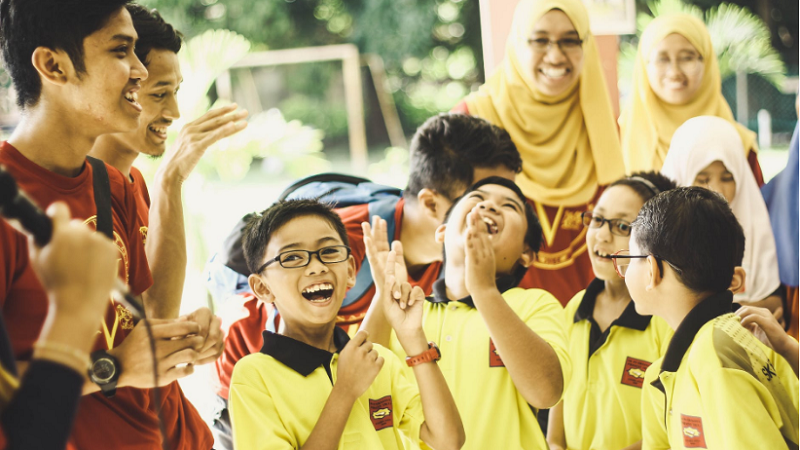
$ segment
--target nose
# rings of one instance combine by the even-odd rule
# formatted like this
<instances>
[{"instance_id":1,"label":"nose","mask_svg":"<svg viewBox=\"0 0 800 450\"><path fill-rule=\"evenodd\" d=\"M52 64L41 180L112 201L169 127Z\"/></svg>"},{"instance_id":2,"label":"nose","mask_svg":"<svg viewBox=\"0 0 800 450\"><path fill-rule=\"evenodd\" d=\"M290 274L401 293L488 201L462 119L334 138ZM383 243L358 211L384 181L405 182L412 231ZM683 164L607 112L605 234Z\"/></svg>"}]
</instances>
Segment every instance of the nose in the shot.
<instances>
[{"instance_id":1,"label":"nose","mask_svg":"<svg viewBox=\"0 0 800 450\"><path fill-rule=\"evenodd\" d=\"M611 231L612 230L612 226L611 222L607 221L603 223L603 225L598 228L596 232L596 238L605 242L609 242L613 239L613 235Z\"/></svg>"},{"instance_id":2,"label":"nose","mask_svg":"<svg viewBox=\"0 0 800 450\"><path fill-rule=\"evenodd\" d=\"M135 54L136 53L131 52L132 58L130 79L136 79L142 81L146 80L149 74L147 70L143 64Z\"/></svg>"},{"instance_id":3,"label":"nose","mask_svg":"<svg viewBox=\"0 0 800 450\"><path fill-rule=\"evenodd\" d=\"M328 266L322 262L320 257L318 253L311 254L309 263L306 267L306 275L310 276L328 272Z\"/></svg>"},{"instance_id":4,"label":"nose","mask_svg":"<svg viewBox=\"0 0 800 450\"><path fill-rule=\"evenodd\" d=\"M165 107L163 111L163 117L170 120L176 120L180 118L180 114L176 95L168 95L168 98Z\"/></svg>"},{"instance_id":5,"label":"nose","mask_svg":"<svg viewBox=\"0 0 800 450\"><path fill-rule=\"evenodd\" d=\"M706 188L717 193L723 194L722 189L721 183L717 180L709 180L706 185Z\"/></svg>"},{"instance_id":6,"label":"nose","mask_svg":"<svg viewBox=\"0 0 800 450\"><path fill-rule=\"evenodd\" d=\"M551 63L558 63L562 62L566 60L566 56L557 43L551 40L545 54L547 61Z\"/></svg>"},{"instance_id":7,"label":"nose","mask_svg":"<svg viewBox=\"0 0 800 450\"><path fill-rule=\"evenodd\" d=\"M499 209L498 208L493 201L489 200L484 200L477 206L481 209L484 210L488 210L494 213L497 213Z\"/></svg>"}]
</instances>

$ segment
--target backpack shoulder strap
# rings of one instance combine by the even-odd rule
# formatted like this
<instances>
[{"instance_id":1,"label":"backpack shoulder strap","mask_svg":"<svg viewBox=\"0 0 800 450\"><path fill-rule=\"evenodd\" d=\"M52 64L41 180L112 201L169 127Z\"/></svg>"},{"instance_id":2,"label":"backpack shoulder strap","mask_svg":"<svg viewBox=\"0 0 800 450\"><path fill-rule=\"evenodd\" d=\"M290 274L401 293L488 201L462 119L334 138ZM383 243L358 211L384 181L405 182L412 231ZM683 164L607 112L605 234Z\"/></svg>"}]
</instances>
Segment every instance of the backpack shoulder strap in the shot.
<instances>
[{"instance_id":1,"label":"backpack shoulder strap","mask_svg":"<svg viewBox=\"0 0 800 450\"><path fill-rule=\"evenodd\" d=\"M110 183L107 170L103 161L92 157L87 156L87 160L92 167L93 171L92 175L93 181L93 193L95 201L97 218L96 230L106 235L109 239L113 240L113 226L111 206L111 192Z\"/></svg>"},{"instance_id":2,"label":"backpack shoulder strap","mask_svg":"<svg viewBox=\"0 0 800 450\"><path fill-rule=\"evenodd\" d=\"M397 205L401 197L387 197L368 204L369 216L370 218L376 215L387 221L387 234L389 242L393 240L395 235L396 225L394 218ZM347 293L343 301L342 306L348 306L364 296L374 284L372 277L369 259L365 258L356 276L356 283Z\"/></svg>"}]
</instances>

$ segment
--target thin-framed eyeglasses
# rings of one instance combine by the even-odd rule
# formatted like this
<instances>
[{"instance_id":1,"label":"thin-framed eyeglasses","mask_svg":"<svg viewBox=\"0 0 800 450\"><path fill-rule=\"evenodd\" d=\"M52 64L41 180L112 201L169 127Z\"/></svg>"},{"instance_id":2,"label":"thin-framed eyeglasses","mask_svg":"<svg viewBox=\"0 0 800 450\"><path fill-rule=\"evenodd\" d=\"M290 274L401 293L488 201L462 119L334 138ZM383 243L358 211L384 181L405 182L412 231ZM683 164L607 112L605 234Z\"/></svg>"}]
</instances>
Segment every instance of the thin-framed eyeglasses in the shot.
<instances>
[{"instance_id":1,"label":"thin-framed eyeglasses","mask_svg":"<svg viewBox=\"0 0 800 450\"><path fill-rule=\"evenodd\" d=\"M312 255L316 255L322 264L332 264L346 261L350 255L351 251L350 247L343 245L338 245L334 246L327 246L315 251L301 250L292 250L280 253L275 257L267 261L258 269L256 273L260 273L272 263L277 262L284 268L301 268L306 266L310 263Z\"/></svg>"},{"instance_id":2,"label":"thin-framed eyeglasses","mask_svg":"<svg viewBox=\"0 0 800 450\"><path fill-rule=\"evenodd\" d=\"M674 63L682 73L690 75L696 73L698 69L702 66L703 59L702 56L696 54L678 55L673 64L673 59L665 55L660 55L649 61L649 64L656 69L658 73L665 73Z\"/></svg>"},{"instance_id":3,"label":"thin-framed eyeglasses","mask_svg":"<svg viewBox=\"0 0 800 450\"><path fill-rule=\"evenodd\" d=\"M620 278L625 278L625 274L633 259L643 259L652 256L656 259L659 269L660 276L663 276L663 266L661 265L661 261L665 261L674 270L680 274L682 273L682 269L665 259L652 254L650 255L630 255L629 250L625 249L623 250L619 250L609 257L612 261L616 272Z\"/></svg>"},{"instance_id":4,"label":"thin-framed eyeglasses","mask_svg":"<svg viewBox=\"0 0 800 450\"><path fill-rule=\"evenodd\" d=\"M582 222L585 227L598 229L607 223L612 234L624 237L630 236L632 229L632 224L625 220L617 218L618 219L606 219L603 217L590 211L586 211L581 214Z\"/></svg>"},{"instance_id":5,"label":"thin-framed eyeglasses","mask_svg":"<svg viewBox=\"0 0 800 450\"><path fill-rule=\"evenodd\" d=\"M576 53L582 50L582 46L583 40L576 38L564 38L556 40L550 40L552 39L541 37L543 38L529 38L528 43L535 52L540 53L545 53L549 51L554 44L559 48L561 52L565 54Z\"/></svg>"}]
</instances>

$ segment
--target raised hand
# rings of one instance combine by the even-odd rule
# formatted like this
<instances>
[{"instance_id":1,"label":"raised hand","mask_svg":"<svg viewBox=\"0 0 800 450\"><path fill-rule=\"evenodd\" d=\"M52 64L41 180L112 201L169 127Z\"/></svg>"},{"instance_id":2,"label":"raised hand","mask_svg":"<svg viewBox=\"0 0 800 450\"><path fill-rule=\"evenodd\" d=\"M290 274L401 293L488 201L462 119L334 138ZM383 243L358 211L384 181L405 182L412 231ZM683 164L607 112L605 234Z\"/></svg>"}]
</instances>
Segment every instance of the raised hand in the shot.
<instances>
[{"instance_id":1,"label":"raised hand","mask_svg":"<svg viewBox=\"0 0 800 450\"><path fill-rule=\"evenodd\" d=\"M359 330L340 353L339 361L337 369L337 381L335 386L345 390L354 399L360 397L370 386L380 371L384 362L383 358L379 356L372 343L368 339L367 331Z\"/></svg>"},{"instance_id":2,"label":"raised hand","mask_svg":"<svg viewBox=\"0 0 800 450\"><path fill-rule=\"evenodd\" d=\"M467 234L465 238L466 270L465 284L468 292L472 295L487 289L496 289L496 270L494 250L486 227L481 219L476 206L467 216Z\"/></svg>"},{"instance_id":3,"label":"raised hand","mask_svg":"<svg viewBox=\"0 0 800 450\"><path fill-rule=\"evenodd\" d=\"M372 226L367 222L362 223L363 238L367 256L370 262L371 273L375 285L378 290L384 285L384 277L387 257L390 251L394 251L396 255L394 273L397 279L403 281L407 280L407 269L405 263L402 243L398 241L393 241L390 249L386 220L381 219L379 216L374 216Z\"/></svg>"},{"instance_id":4,"label":"raised hand","mask_svg":"<svg viewBox=\"0 0 800 450\"><path fill-rule=\"evenodd\" d=\"M394 251L390 251L387 256L384 272L384 287L378 291L386 319L401 340L405 336L422 332L422 309L425 296L423 290L418 286L412 287L406 280L396 278L396 261L398 257Z\"/></svg>"}]
</instances>

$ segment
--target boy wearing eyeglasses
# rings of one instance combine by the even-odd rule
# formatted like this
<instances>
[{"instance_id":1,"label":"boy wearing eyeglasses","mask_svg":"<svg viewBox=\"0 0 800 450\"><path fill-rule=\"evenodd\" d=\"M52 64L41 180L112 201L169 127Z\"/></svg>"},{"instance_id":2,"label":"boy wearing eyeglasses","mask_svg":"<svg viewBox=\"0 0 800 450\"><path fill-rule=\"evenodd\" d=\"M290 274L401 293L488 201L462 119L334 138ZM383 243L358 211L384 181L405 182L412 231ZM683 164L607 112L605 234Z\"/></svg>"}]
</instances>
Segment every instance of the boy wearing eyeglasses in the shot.
<instances>
[{"instance_id":1,"label":"boy wearing eyeglasses","mask_svg":"<svg viewBox=\"0 0 800 450\"><path fill-rule=\"evenodd\" d=\"M252 219L245 232L243 247L247 264L252 272L248 280L253 293L262 301L276 304L283 315L278 333L264 331L261 351L242 358L235 366L230 387L230 405L234 445L238 450L296 448L311 449L342 449L346 448L399 449L421 440L436 448L461 448L464 434L459 415L441 372L435 362L439 356L438 348L428 344L421 327L421 288L412 290L407 282L402 283L405 295L399 300L408 305L390 320L404 349L413 357L406 362L414 367L414 379L402 371L400 360L388 350L367 340L367 332L359 331L352 340L336 323L336 317L347 289L355 283L355 262L350 252L346 230L339 216L330 208L314 200L281 201Z\"/></svg>"},{"instance_id":2,"label":"boy wearing eyeglasses","mask_svg":"<svg viewBox=\"0 0 800 450\"><path fill-rule=\"evenodd\" d=\"M633 223L629 255L615 256L638 313L659 316L675 331L664 356L647 369L643 386L642 413L644 449L664 449L701 448L735 450L798 448L798 380L786 360L760 342L740 324L740 318L731 312L733 293L745 287L745 274L741 266L745 242L742 229L724 198L704 188L682 187L658 195L644 205Z\"/></svg>"},{"instance_id":3,"label":"boy wearing eyeglasses","mask_svg":"<svg viewBox=\"0 0 800 450\"><path fill-rule=\"evenodd\" d=\"M541 226L519 187L511 181L500 177L489 177L474 184L448 213L445 224L437 229L436 240L444 243L446 260L445 277L434 283L432 296L425 299L423 316L425 334L438 343L442 351L440 365L463 419L467 436L465 449L548 449L536 416L537 410L550 407L558 402L570 377L570 358L567 353L562 307L549 292L539 289L523 289L516 286L532 262L541 243ZM388 343L398 356L412 355L392 336L390 324L395 302L376 301L372 305L363 326L378 343ZM374 270L383 263L377 250L387 244L377 245L380 234L371 233L366 241L371 266ZM403 269L402 259L389 252L384 261L390 270ZM405 296L405 289L395 287L391 295L395 298ZM378 286L385 286L389 280L378 280L380 273L372 272Z\"/></svg>"}]
</instances>

